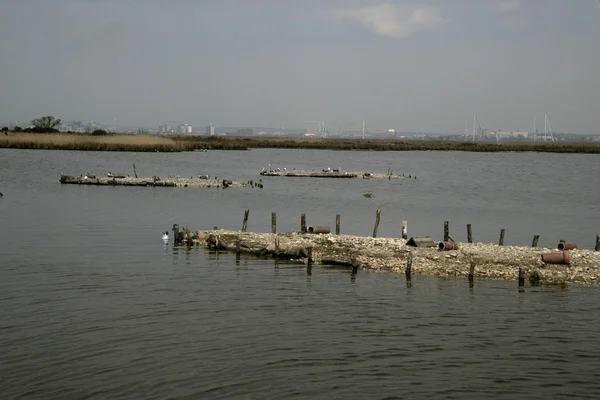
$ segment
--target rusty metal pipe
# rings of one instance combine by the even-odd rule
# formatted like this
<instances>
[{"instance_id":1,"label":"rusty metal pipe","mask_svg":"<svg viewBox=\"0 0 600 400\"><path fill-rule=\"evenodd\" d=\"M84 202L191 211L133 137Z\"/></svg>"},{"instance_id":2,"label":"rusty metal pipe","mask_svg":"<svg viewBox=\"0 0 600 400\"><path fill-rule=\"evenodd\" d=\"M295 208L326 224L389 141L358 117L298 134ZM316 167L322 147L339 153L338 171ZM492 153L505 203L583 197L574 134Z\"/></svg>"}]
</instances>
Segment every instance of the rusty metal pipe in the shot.
<instances>
[{"instance_id":1,"label":"rusty metal pipe","mask_svg":"<svg viewBox=\"0 0 600 400\"><path fill-rule=\"evenodd\" d=\"M328 234L332 231L331 230L329 226L309 226L308 229L308 233L317 234Z\"/></svg>"},{"instance_id":2,"label":"rusty metal pipe","mask_svg":"<svg viewBox=\"0 0 600 400\"><path fill-rule=\"evenodd\" d=\"M444 242L439 242L439 244L438 246L439 250L458 250L459 248L459 244L460 243L456 242L442 241Z\"/></svg>"},{"instance_id":3,"label":"rusty metal pipe","mask_svg":"<svg viewBox=\"0 0 600 400\"><path fill-rule=\"evenodd\" d=\"M542 262L552 264L570 264L570 256L568 251L562 251L560 252L556 252L541 254L541 258Z\"/></svg>"},{"instance_id":4,"label":"rusty metal pipe","mask_svg":"<svg viewBox=\"0 0 600 400\"><path fill-rule=\"evenodd\" d=\"M577 244L573 243L569 243L561 242L557 245L558 250L562 250L561 251L565 250L569 250L576 249L578 248Z\"/></svg>"}]
</instances>

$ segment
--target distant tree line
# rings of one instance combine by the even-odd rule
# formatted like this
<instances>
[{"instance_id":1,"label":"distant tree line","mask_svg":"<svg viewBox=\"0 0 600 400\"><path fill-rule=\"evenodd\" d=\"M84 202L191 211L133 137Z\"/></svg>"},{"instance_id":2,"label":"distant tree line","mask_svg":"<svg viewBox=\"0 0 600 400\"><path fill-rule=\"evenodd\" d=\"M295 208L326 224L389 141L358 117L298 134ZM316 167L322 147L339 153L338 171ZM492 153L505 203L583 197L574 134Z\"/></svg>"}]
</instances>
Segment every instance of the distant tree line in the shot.
<instances>
[{"instance_id":1,"label":"distant tree line","mask_svg":"<svg viewBox=\"0 0 600 400\"><path fill-rule=\"evenodd\" d=\"M17 132L40 133L57 133L60 131L56 128L61 124L61 119L50 116L44 116L31 120L31 127L23 128L19 126L15 126L10 129L6 127L1 128L0 131L7 133L9 131ZM85 125L80 122L74 122L73 125L84 129L84 132L97 136L110 135L106 130L100 129L92 130L92 125Z\"/></svg>"},{"instance_id":2,"label":"distant tree line","mask_svg":"<svg viewBox=\"0 0 600 400\"><path fill-rule=\"evenodd\" d=\"M11 130L14 132L20 132L43 133L55 133L60 132L56 128L61 122L61 120L50 116L44 116L39 118L33 119L31 122L32 127L23 128L19 126L14 126ZM1 130L5 132L10 129L7 127L3 127Z\"/></svg>"}]
</instances>

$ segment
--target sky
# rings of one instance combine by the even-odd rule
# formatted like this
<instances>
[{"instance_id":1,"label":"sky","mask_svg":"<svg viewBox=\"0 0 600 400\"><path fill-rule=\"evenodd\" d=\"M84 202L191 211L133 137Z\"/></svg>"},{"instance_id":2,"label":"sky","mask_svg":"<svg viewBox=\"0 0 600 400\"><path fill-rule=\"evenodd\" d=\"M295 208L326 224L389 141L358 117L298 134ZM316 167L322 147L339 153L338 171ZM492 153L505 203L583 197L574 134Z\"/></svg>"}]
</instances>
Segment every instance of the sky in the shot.
<instances>
[{"instance_id":1,"label":"sky","mask_svg":"<svg viewBox=\"0 0 600 400\"><path fill-rule=\"evenodd\" d=\"M600 133L600 0L421 0L417 1L315 0L0 0L0 124L18 120L22 125L34 118L48 114L66 120L96 121L103 124L150 126L180 123L196 125L316 128L317 123L307 122L324 120L330 130L361 129L364 118L369 130L444 133L472 131L473 114L485 128L532 131L535 115L538 129L543 132L545 112L554 132Z\"/></svg>"}]
</instances>

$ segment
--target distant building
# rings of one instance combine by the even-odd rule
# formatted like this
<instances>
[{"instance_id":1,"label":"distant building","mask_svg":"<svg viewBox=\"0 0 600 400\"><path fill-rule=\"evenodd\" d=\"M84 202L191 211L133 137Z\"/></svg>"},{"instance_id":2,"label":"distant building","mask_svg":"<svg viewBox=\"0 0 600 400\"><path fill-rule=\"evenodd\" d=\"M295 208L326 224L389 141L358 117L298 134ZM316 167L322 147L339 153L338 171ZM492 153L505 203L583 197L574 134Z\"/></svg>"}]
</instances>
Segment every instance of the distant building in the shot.
<instances>
[{"instance_id":1,"label":"distant building","mask_svg":"<svg viewBox=\"0 0 600 400\"><path fill-rule=\"evenodd\" d=\"M215 129L213 124L211 123L210 125L206 126L206 134L209 136L214 136L215 134Z\"/></svg>"},{"instance_id":2,"label":"distant building","mask_svg":"<svg viewBox=\"0 0 600 400\"><path fill-rule=\"evenodd\" d=\"M184 133L191 134L193 131L192 126L186 124L185 126L186 128L186 132Z\"/></svg>"},{"instance_id":3,"label":"distant building","mask_svg":"<svg viewBox=\"0 0 600 400\"><path fill-rule=\"evenodd\" d=\"M158 133L161 134L165 134L169 133L169 128L167 124L163 124L158 126Z\"/></svg>"}]
</instances>

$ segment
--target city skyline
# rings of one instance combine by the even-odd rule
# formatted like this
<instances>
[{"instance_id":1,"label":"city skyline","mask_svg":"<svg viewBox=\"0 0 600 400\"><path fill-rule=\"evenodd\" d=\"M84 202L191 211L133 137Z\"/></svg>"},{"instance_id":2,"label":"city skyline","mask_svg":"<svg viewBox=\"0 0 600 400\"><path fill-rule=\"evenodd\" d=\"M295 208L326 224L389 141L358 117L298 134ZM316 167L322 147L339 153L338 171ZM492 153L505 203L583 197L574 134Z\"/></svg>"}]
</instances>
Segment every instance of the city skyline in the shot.
<instances>
[{"instance_id":1,"label":"city skyline","mask_svg":"<svg viewBox=\"0 0 600 400\"><path fill-rule=\"evenodd\" d=\"M4 11L0 16L0 122L5 124L8 118L26 122L45 114L68 120L95 120L109 127L115 119L121 125L157 126L171 120L189 124L201 132L212 122L217 126L281 126L314 129L307 121L322 120L335 129L359 129L364 118L374 129L434 133L471 131L474 113L485 128L532 132L534 115L542 122L547 112L556 132L591 134L600 133L594 105L600 104L600 55L595 50L600 34L600 2L594 0L456 1L312 1L298 2L265 0L208 2L140 0L57 0L52 2L4 0Z\"/></svg>"}]
</instances>

